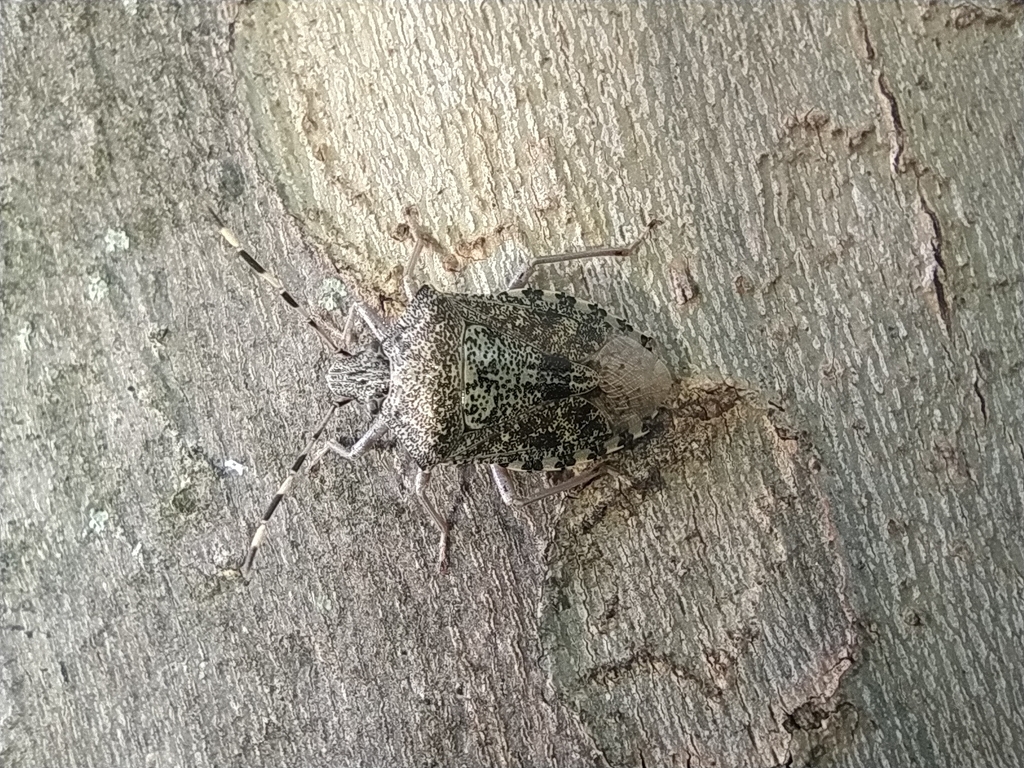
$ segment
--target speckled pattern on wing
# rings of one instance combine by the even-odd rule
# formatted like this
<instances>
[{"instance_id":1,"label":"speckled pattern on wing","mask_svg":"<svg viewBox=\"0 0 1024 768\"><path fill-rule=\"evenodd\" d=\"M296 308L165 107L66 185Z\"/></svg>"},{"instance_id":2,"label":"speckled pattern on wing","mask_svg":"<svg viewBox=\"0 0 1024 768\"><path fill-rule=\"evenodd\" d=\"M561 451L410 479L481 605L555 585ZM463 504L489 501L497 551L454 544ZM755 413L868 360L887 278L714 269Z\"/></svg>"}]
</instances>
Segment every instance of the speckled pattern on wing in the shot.
<instances>
[{"instance_id":1,"label":"speckled pattern on wing","mask_svg":"<svg viewBox=\"0 0 1024 768\"><path fill-rule=\"evenodd\" d=\"M442 294L426 284L419 291L383 348L391 363L391 386L380 415L421 467L444 463L483 461L526 470L557 469L615 452L646 432L643 421L654 415L670 388L671 378L664 364L651 352L652 341L600 307L565 294L526 289L491 295Z\"/></svg>"},{"instance_id":2,"label":"speckled pattern on wing","mask_svg":"<svg viewBox=\"0 0 1024 768\"><path fill-rule=\"evenodd\" d=\"M555 402L543 403L532 408L515 412L484 429L464 433L461 443L448 460L456 462L480 461L498 464L517 470L556 470L573 466L578 462L595 459L631 445L634 438L631 434L619 435L609 430L607 421L599 409L586 398L575 396Z\"/></svg>"},{"instance_id":3,"label":"speckled pattern on wing","mask_svg":"<svg viewBox=\"0 0 1024 768\"><path fill-rule=\"evenodd\" d=\"M623 334L635 337L648 351L654 348L650 338L635 331L628 322L609 313L598 305L563 293L524 288L490 295L449 294L450 301L468 321L490 327L509 337L516 337L549 353L561 355L575 362L586 360L599 349L612 334Z\"/></svg>"},{"instance_id":4,"label":"speckled pattern on wing","mask_svg":"<svg viewBox=\"0 0 1024 768\"><path fill-rule=\"evenodd\" d=\"M475 430L539 403L557 401L575 394L585 394L599 386L595 372L584 365L572 362L563 356L547 354L521 341L481 325L466 325L463 337L463 419L467 429Z\"/></svg>"}]
</instances>

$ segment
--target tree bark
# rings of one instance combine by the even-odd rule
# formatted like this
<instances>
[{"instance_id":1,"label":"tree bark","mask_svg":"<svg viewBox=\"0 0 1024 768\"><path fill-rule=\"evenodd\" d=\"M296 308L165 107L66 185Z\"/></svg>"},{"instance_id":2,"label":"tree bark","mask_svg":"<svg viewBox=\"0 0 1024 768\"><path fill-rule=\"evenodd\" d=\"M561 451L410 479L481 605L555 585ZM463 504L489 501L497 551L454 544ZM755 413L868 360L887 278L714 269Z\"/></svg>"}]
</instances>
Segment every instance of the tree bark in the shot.
<instances>
[{"instance_id":1,"label":"tree bark","mask_svg":"<svg viewBox=\"0 0 1024 768\"><path fill-rule=\"evenodd\" d=\"M2 764L9 765L895 766L1016 765L1023 753L1024 284L1020 3L776 3L569 3L6 3L0 8L3 182L2 399ZM443 291L493 292L525 257L631 240L652 217L667 222L635 258L545 268L535 282L585 296L647 328L681 385L657 432L584 490L516 512L503 506L483 467L437 469L432 493L454 522L451 573L434 573L435 532L413 495L414 464L393 440L354 462L326 461L280 508L249 583L232 576L263 507L329 403L322 379L328 356L302 323L220 243L209 205L316 311L344 310L358 298L400 316L406 246L390 237L411 203L443 248L422 273ZM366 430L370 416L352 405L332 428L343 439Z\"/></svg>"}]
</instances>

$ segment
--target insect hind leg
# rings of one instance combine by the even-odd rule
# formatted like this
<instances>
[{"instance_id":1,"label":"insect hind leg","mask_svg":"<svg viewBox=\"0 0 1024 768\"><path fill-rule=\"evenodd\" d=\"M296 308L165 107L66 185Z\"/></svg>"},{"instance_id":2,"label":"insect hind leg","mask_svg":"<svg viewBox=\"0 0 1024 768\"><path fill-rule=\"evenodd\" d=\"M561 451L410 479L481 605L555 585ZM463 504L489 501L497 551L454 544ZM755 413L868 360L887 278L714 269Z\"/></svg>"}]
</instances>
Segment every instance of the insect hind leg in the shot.
<instances>
[{"instance_id":1,"label":"insect hind leg","mask_svg":"<svg viewBox=\"0 0 1024 768\"><path fill-rule=\"evenodd\" d=\"M426 491L431 478L431 471L427 469L419 469L415 481L415 490L418 497L427 510L433 522L440 532L437 571L442 574L447 572L449 563L448 555L450 524L446 516L439 512L431 499L427 496Z\"/></svg>"},{"instance_id":2,"label":"insect hind leg","mask_svg":"<svg viewBox=\"0 0 1024 768\"><path fill-rule=\"evenodd\" d=\"M506 287L506 291L522 288L532 276L538 266L568 261L611 256L620 257L627 257L636 253L654 228L663 222L654 219L647 226L645 230L636 241L627 246L602 248L537 257L526 261L514 275Z\"/></svg>"},{"instance_id":3,"label":"insect hind leg","mask_svg":"<svg viewBox=\"0 0 1024 768\"><path fill-rule=\"evenodd\" d=\"M585 484L606 472L606 467L602 464L583 471L566 480L529 495L521 495L516 491L514 481L510 472L507 468L497 464L491 464L490 468L493 481L504 503L511 507L521 507Z\"/></svg>"}]
</instances>

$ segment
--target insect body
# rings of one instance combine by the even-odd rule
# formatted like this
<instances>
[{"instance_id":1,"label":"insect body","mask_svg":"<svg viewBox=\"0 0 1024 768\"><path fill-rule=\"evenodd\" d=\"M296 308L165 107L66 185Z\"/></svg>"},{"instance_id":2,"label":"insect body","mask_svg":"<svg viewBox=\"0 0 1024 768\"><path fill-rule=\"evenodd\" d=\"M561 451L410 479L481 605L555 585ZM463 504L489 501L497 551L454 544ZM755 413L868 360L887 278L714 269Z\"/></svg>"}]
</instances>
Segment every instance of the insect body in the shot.
<instances>
[{"instance_id":1,"label":"insect body","mask_svg":"<svg viewBox=\"0 0 1024 768\"><path fill-rule=\"evenodd\" d=\"M646 432L646 423L669 396L673 382L666 365L654 354L652 341L599 306L568 295L522 287L538 265L573 259L633 254L656 222L632 246L542 257L526 264L504 292L489 295L445 294L427 285L417 287L413 274L427 239L418 235L404 281L408 302L405 314L391 324L363 303L352 306L341 346L334 343L325 328L240 246L228 229L220 231L252 268L277 288L288 303L304 313L307 321L337 352L327 374L327 384L337 403L312 437L315 443L338 406L356 399L377 417L367 432L348 449L329 439L314 459L314 465L328 452L355 459L389 431L419 465L415 489L441 532L439 568L447 565L448 523L426 494L432 468L440 464L488 463L502 499L511 506L529 503L587 482L602 470L593 468L530 496L517 495L508 470L560 470L625 449ZM290 474L269 505L241 570L246 575L263 540L267 522L303 465L313 441L294 463ZM352 352L352 325L358 316L377 339L374 345Z\"/></svg>"},{"instance_id":2,"label":"insect body","mask_svg":"<svg viewBox=\"0 0 1024 768\"><path fill-rule=\"evenodd\" d=\"M650 341L597 306L564 294L525 289L484 296L440 293L426 284L418 292L392 333L382 341L383 355L376 357L382 371L389 370L385 389L371 384L371 399L385 393L379 417L423 469L443 463L487 462L518 470L558 470L617 451L644 433L643 420L654 415L670 380L665 366L652 352ZM360 396L348 390L343 361L328 373L328 383L336 396Z\"/></svg>"}]
</instances>

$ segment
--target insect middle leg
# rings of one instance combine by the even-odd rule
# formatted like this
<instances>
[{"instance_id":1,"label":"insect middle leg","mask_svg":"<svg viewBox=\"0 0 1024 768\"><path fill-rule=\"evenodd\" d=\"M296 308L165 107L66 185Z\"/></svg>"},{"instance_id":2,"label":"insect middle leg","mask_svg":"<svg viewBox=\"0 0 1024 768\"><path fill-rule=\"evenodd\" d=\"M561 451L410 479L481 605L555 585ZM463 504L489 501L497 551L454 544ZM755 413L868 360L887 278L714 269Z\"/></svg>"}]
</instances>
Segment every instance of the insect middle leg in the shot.
<instances>
[{"instance_id":1,"label":"insect middle leg","mask_svg":"<svg viewBox=\"0 0 1024 768\"><path fill-rule=\"evenodd\" d=\"M537 257L529 260L523 264L505 288L506 291L514 290L524 286L538 266L566 261L612 256L625 257L635 254L653 229L661 223L658 219L648 224L646 229L640 237L630 245L617 247L602 248Z\"/></svg>"},{"instance_id":2,"label":"insect middle leg","mask_svg":"<svg viewBox=\"0 0 1024 768\"><path fill-rule=\"evenodd\" d=\"M438 571L443 573L447 570L448 562L449 522L445 516L439 512L431 499L427 496L426 492L431 476L430 470L419 469L415 481L415 492L440 533L438 565ZM347 459L353 459L363 454L388 432L388 426L381 420L377 420L370 428L351 448L347 448L334 441L327 441L311 463L311 467L316 465L326 453L333 452Z\"/></svg>"}]
</instances>

